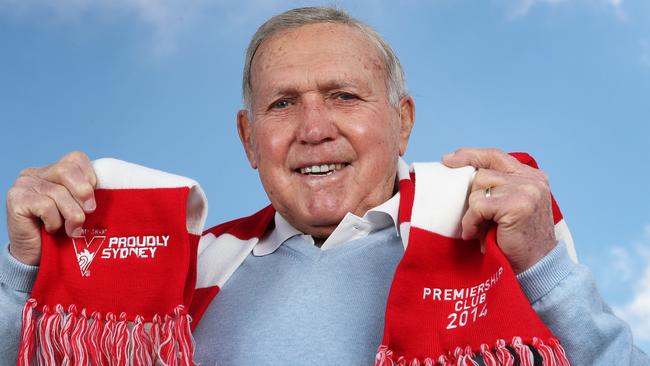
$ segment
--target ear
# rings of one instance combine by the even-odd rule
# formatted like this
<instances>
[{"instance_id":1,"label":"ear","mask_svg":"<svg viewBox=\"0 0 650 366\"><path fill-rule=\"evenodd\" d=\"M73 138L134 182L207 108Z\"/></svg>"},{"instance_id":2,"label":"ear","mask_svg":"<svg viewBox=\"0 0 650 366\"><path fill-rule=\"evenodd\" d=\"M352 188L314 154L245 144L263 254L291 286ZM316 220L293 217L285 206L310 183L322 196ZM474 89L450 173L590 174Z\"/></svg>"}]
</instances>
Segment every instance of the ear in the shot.
<instances>
[{"instance_id":1,"label":"ear","mask_svg":"<svg viewBox=\"0 0 650 366\"><path fill-rule=\"evenodd\" d=\"M237 128L240 139L250 164L253 169L257 169L257 162L255 158L253 141L252 140L252 121L250 121L247 110L239 110L237 114Z\"/></svg>"},{"instance_id":2,"label":"ear","mask_svg":"<svg viewBox=\"0 0 650 366\"><path fill-rule=\"evenodd\" d=\"M401 124L400 129L400 134L399 153L401 157L405 154L408 143L415 119L415 106L413 98L410 96L404 96L400 101L399 107L400 113Z\"/></svg>"}]
</instances>

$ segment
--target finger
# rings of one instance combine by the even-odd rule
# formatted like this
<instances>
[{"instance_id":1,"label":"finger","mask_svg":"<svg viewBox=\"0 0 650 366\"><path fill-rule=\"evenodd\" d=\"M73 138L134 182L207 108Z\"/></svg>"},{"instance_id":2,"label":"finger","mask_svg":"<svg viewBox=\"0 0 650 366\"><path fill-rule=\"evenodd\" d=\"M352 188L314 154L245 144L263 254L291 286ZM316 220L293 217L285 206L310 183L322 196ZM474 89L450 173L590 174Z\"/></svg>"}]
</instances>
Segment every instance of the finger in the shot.
<instances>
[{"instance_id":1,"label":"finger","mask_svg":"<svg viewBox=\"0 0 650 366\"><path fill-rule=\"evenodd\" d=\"M494 218L496 209L498 202L494 202L499 198L492 196L488 198L485 197L485 192L481 190L477 190L470 193L468 200L468 208L461 221L462 233L462 239L466 240L475 239L482 239L481 235L485 233L486 227ZM496 188L490 193L493 195L499 195Z\"/></svg>"},{"instance_id":2,"label":"finger","mask_svg":"<svg viewBox=\"0 0 650 366\"><path fill-rule=\"evenodd\" d=\"M61 161L67 161L75 163L80 167L82 172L94 189L97 183L97 178L94 169L90 160L88 156L84 152L80 151L73 151L62 158Z\"/></svg>"},{"instance_id":3,"label":"finger","mask_svg":"<svg viewBox=\"0 0 650 366\"><path fill-rule=\"evenodd\" d=\"M547 187L550 183L550 182L549 178L545 171L522 164L522 168L524 175L528 176L533 177L543 182Z\"/></svg>"},{"instance_id":4,"label":"finger","mask_svg":"<svg viewBox=\"0 0 650 366\"><path fill-rule=\"evenodd\" d=\"M475 239L479 238L479 234L481 227L486 220L483 216L480 211L473 207L469 207L462 219L461 223L462 229L462 240L468 240Z\"/></svg>"},{"instance_id":5,"label":"finger","mask_svg":"<svg viewBox=\"0 0 650 366\"><path fill-rule=\"evenodd\" d=\"M462 148L453 153L443 156L442 162L449 167L456 168L466 166L471 166L478 168L492 169L506 173L514 173L521 169L521 163L515 158L506 153L501 150L497 149L467 148Z\"/></svg>"},{"instance_id":6,"label":"finger","mask_svg":"<svg viewBox=\"0 0 650 366\"><path fill-rule=\"evenodd\" d=\"M55 202L57 208L65 221L66 232L67 232L69 236L79 236L81 233L81 228L85 219L85 215L83 210L65 187L43 180L41 180L32 186L37 193L47 196Z\"/></svg>"},{"instance_id":7,"label":"finger","mask_svg":"<svg viewBox=\"0 0 650 366\"><path fill-rule=\"evenodd\" d=\"M41 195L32 190L21 188L17 188L22 190L20 204L16 207L12 207L11 210L20 216L28 218L37 218L42 221L46 231L50 233L56 232L64 223L55 202L47 196Z\"/></svg>"},{"instance_id":8,"label":"finger","mask_svg":"<svg viewBox=\"0 0 650 366\"><path fill-rule=\"evenodd\" d=\"M65 161L61 161L49 167L40 172L41 177L51 182L64 186L83 209L84 211L89 213L94 211L96 207L96 203L94 195L94 189L80 168L76 163Z\"/></svg>"},{"instance_id":9,"label":"finger","mask_svg":"<svg viewBox=\"0 0 650 366\"><path fill-rule=\"evenodd\" d=\"M487 219L481 211L474 209L468 209L468 210L462 220L462 240L468 240L477 239L483 243L483 238L490 224L491 220Z\"/></svg>"},{"instance_id":10,"label":"finger","mask_svg":"<svg viewBox=\"0 0 650 366\"><path fill-rule=\"evenodd\" d=\"M487 169L478 169L476 173L472 182L471 191L475 191L480 190L484 192L488 188L516 183L520 180L517 176L508 175L504 173L495 170Z\"/></svg>"}]
</instances>

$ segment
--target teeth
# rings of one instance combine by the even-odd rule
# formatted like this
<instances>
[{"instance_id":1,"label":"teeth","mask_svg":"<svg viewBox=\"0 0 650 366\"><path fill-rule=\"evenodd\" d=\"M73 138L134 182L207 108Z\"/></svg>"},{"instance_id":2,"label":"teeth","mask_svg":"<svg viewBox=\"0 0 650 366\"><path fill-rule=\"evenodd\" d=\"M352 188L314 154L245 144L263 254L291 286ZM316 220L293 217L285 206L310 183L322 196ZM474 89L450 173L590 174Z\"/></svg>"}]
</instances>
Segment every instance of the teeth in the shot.
<instances>
[{"instance_id":1,"label":"teeth","mask_svg":"<svg viewBox=\"0 0 650 366\"><path fill-rule=\"evenodd\" d=\"M320 175L333 173L331 172L342 169L346 164L328 164L316 165L305 167L300 169L300 174L306 174L319 173Z\"/></svg>"}]
</instances>

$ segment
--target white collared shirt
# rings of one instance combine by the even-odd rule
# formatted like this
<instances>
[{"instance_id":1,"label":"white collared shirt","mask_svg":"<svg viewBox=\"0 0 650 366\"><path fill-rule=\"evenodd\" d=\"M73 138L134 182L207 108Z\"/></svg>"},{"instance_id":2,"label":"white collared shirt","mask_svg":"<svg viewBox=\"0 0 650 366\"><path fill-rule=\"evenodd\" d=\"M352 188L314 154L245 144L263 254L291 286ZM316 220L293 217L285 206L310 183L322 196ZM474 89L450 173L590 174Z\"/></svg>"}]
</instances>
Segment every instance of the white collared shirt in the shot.
<instances>
[{"instance_id":1,"label":"white collared shirt","mask_svg":"<svg viewBox=\"0 0 650 366\"><path fill-rule=\"evenodd\" d=\"M321 247L322 250L327 250L340 245L346 242L362 238L374 232L385 228L393 224L399 235L398 224L398 216L400 197L399 192L385 202L374 208L368 210L364 216L360 217L349 212L345 216L329 237L326 240ZM296 235L301 235L305 240L313 245L315 242L312 236L301 232L295 228L281 215L276 211L274 219L275 227L271 232L263 237L253 249L253 256L262 256L270 254L274 252L287 240Z\"/></svg>"}]
</instances>

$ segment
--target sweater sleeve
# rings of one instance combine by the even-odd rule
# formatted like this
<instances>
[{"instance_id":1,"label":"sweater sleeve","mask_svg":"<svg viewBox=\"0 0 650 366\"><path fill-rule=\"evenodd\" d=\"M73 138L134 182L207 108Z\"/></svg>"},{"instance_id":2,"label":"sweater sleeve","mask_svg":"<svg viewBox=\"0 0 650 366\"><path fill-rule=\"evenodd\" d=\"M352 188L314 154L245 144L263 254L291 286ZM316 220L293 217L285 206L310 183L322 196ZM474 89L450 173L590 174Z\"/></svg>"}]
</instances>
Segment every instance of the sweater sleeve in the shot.
<instances>
[{"instance_id":1,"label":"sweater sleeve","mask_svg":"<svg viewBox=\"0 0 650 366\"><path fill-rule=\"evenodd\" d=\"M0 339L0 364L5 365L15 364L15 360L17 353L21 329L21 323L22 309L30 293L39 267L26 265L15 259L9 252L7 244L2 250L0 254L0 327L3 335Z\"/></svg>"},{"instance_id":2,"label":"sweater sleeve","mask_svg":"<svg viewBox=\"0 0 650 366\"><path fill-rule=\"evenodd\" d=\"M533 307L541 318L563 345L573 366L588 365L650 365L650 358L642 351L634 346L630 327L622 320L615 316L612 310L604 301L598 291L592 273L586 266L574 263L569 257L564 243L560 242L550 253L535 265L517 276L521 286Z\"/></svg>"}]
</instances>

